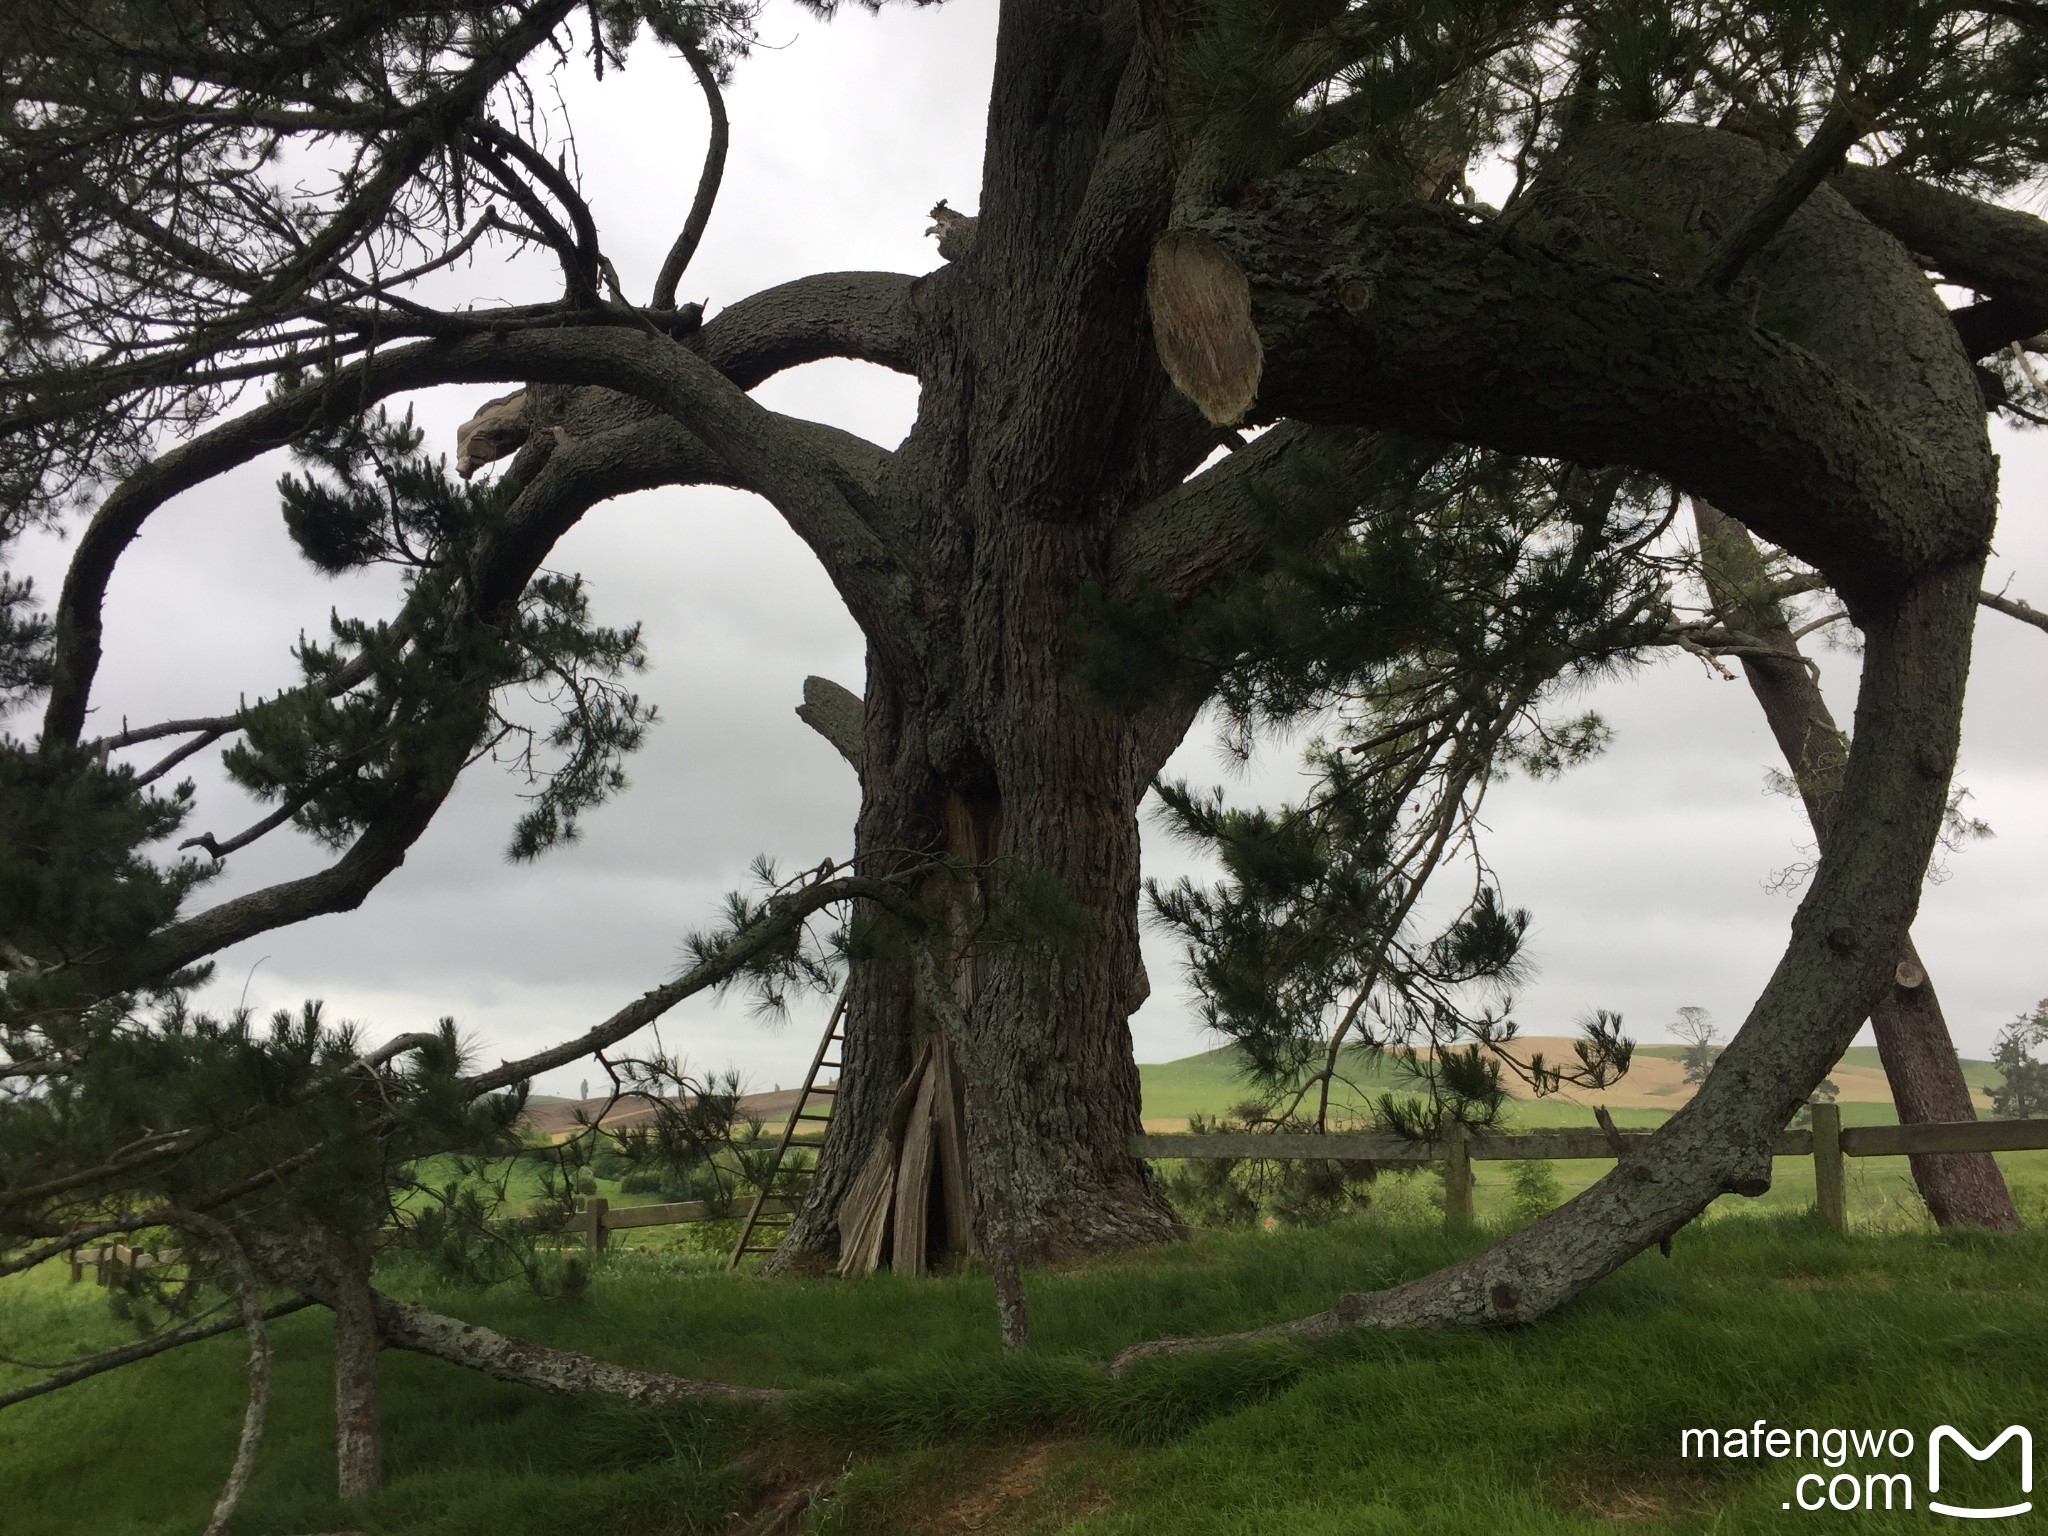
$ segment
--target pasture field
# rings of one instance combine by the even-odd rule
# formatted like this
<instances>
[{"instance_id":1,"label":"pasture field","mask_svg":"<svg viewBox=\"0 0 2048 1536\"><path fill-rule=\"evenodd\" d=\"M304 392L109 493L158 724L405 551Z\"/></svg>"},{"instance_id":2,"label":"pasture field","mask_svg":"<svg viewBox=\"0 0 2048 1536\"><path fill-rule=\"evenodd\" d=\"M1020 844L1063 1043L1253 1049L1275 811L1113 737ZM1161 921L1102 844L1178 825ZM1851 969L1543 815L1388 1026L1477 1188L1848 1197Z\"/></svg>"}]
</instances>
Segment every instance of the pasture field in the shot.
<instances>
[{"instance_id":1,"label":"pasture field","mask_svg":"<svg viewBox=\"0 0 2048 1536\"><path fill-rule=\"evenodd\" d=\"M1122 1346L1160 1334L1229 1332L1325 1308L1341 1291L1394 1283L1472 1251L1510 1224L1512 1164L1476 1164L1479 1233L1442 1232L1434 1169L1382 1176L1365 1213L1311 1229L1198 1231L1185 1246L1027 1276L1035 1346L1020 1357L999 1352L986 1274L775 1281L723 1273L711 1226L624 1231L576 1300L446 1288L413 1259L387 1260L378 1283L478 1322L648 1368L793 1389L775 1408L661 1413L560 1400L396 1351L384 1356L389 1487L366 1505L343 1508L331 1498L330 1342L325 1316L306 1312L275 1323L276 1387L261 1467L235 1528L243 1536L352 1531L368 1536L684 1536L735 1531L800 1488L830 1487L800 1529L822 1533L1326 1533L1764 1532L1782 1530L1803 1463L1680 1455L1683 1430L1753 1424L1928 1431L1952 1423L1983 1442L2010 1422L2048 1427L2048 1152L2000 1156L2034 1230L2017 1237L1932 1232L1899 1158L1850 1161L1851 1236L1835 1237L1811 1218L1811 1160L1781 1159L1775 1188L1759 1200L1726 1199L1677 1238L1672 1258L1640 1257L1557 1318L1513 1334L1361 1337L1309 1351L1273 1346L1147 1366L1118 1382L1100 1368ZM0 1531L7 1536L168 1536L200 1528L240 1429L243 1345L215 1339L0 1413ZM56 1361L124 1337L110 1293L49 1267L8 1283L0 1314L0 1389L28 1378L13 1360ZM1227 1111L1245 1092L1221 1052L1143 1068L1148 1121ZM1929 1516L1903 1510L1819 1515L1819 1528L1908 1532ZM1508 1129L1589 1122L1586 1107L1550 1100L1516 1103ZM1550 1164L1566 1196L1606 1171L1604 1160ZM1848 1102L1845 1123L1889 1123L1890 1104ZM1622 1107L1622 1125L1654 1125L1668 1110ZM599 1184L616 1204L655 1199Z\"/></svg>"},{"instance_id":2,"label":"pasture field","mask_svg":"<svg viewBox=\"0 0 2048 1536\"><path fill-rule=\"evenodd\" d=\"M1799 1464L1680 1455L1684 1429L1749 1425L1929 1430L1952 1423L1982 1442L2009 1422L2048 1427L2048 1238L1889 1232L1836 1237L1806 1218L1710 1219L1680 1234L1672 1258L1640 1257L1554 1320L1510 1334L1359 1337L1312 1351L1271 1347L1152 1365L1116 1382L1098 1367L1121 1346L1164 1333L1229 1331L1322 1308L1340 1292L1421 1274L1485 1241L1374 1213L1319 1229L1204 1234L1177 1248L1028 1277L1035 1346L1018 1357L999 1352L986 1276L768 1282L651 1250L616 1254L577 1301L542 1301L514 1289L450 1293L405 1264L386 1265L379 1282L477 1321L649 1367L797 1389L773 1410L658 1413L556 1399L396 1352L384 1358L389 1487L367 1504L343 1509L330 1496L329 1330L312 1312L276 1323L276 1395L261 1464L236 1528L243 1536L359 1531L368 1536L668 1536L725 1531L795 1487L831 1486L804 1529L824 1533L1214 1533L1538 1533L1783 1531ZM0 1413L0 1525L12 1536L183 1536L201 1526L238 1433L243 1346L223 1337ZM0 1354L49 1359L120 1335L104 1292L43 1271L0 1312ZM1919 1509L1845 1518L1822 1513L1816 1529L1909 1532L1929 1520ZM1953 1473L1942 1496L1969 1498L1973 1484Z\"/></svg>"},{"instance_id":3,"label":"pasture field","mask_svg":"<svg viewBox=\"0 0 2048 1536\"><path fill-rule=\"evenodd\" d=\"M1250 1095L1228 1049L1141 1067L1144 1116L1149 1129L1182 1131L1190 1115L1222 1116ZM1909 1228L1928 1224L1903 1157L1848 1160L1848 1193L1851 1216L1866 1227ZM1673 1094L1662 1108L1631 1104L1618 1091L1612 1095L1584 1095L1515 1100L1505 1116L1507 1132L1562 1126L1592 1128L1594 1097L1614 1103L1613 1118L1624 1127L1654 1127L1684 1099ZM1718 1203L1716 1213L1798 1214L1812 1207L1815 1194L1811 1159L1779 1159L1771 1192L1754 1200L1731 1196ZM1393 1067L1352 1052L1346 1065L1359 1090L1332 1099L1336 1119L1361 1114L1378 1092L1414 1092L1413 1081ZM685 1233L671 1228L629 1229L612 1234L613 1244L710 1256L729 1248L733 1226L722 1222L715 1229ZM1997 1155L2024 1213L2048 1222L2048 1150ZM1482 1220L1506 1219L1513 1165L1490 1161L1475 1163L1475 1208ZM1415 1173L1383 1179L1379 1197L1405 1211L1417 1209L1440 1184L1433 1173ZM1604 1160L1560 1160L1548 1164L1563 1195L1576 1194L1612 1167ZM1840 1103L1843 1125L1894 1124L1897 1115L1889 1102L1848 1100ZM597 1179L596 1190L616 1208L661 1202L660 1192L623 1192L615 1179ZM1637 1097L1662 1097L1641 1089L1650 1062L1677 1060L1676 1046L1638 1047ZM508 1192L516 1202L539 1196L536 1170L523 1168L514 1172ZM1875 1048L1851 1048L1844 1065L1875 1077L1879 1071ZM1996 1078L1989 1062L1964 1061L1965 1075L1980 1091ZM420 1170L426 1183L442 1183L455 1176L450 1160L434 1160ZM1562 1042L1544 1040L1543 1046L1555 1056Z\"/></svg>"},{"instance_id":4,"label":"pasture field","mask_svg":"<svg viewBox=\"0 0 2048 1536\"><path fill-rule=\"evenodd\" d=\"M1147 1128L1165 1131L1183 1130L1190 1115L1221 1116L1249 1096L1249 1089L1227 1048L1140 1068ZM1862 1225L1904 1228L1927 1225L1904 1158L1850 1159L1847 1166L1850 1211ZM1516 1100L1505 1115L1507 1132L1562 1126L1592 1128L1592 1098L1614 1102L1613 1117L1622 1127L1654 1127L1683 1099L1674 1095L1663 1108L1630 1104L1620 1093ZM1811 1159L1779 1159L1772 1191L1754 1200L1730 1196L1717 1204L1716 1213L1798 1214L1812 1207L1815 1194ZM708 1257L729 1249L734 1226L730 1222L687 1233L671 1228L628 1229L612 1234L611 1243L633 1248L682 1251ZM1413 1081L1398 1070L1351 1053L1347 1068L1359 1091L1333 1098L1333 1113L1338 1120L1363 1113L1373 1095L1414 1092ZM2048 1151L1998 1154L2023 1212L2048 1221ZM1489 1161L1475 1163L1475 1208L1482 1220L1506 1219L1513 1165ZM1432 1172L1385 1178L1379 1197L1405 1211L1415 1211L1441 1183ZM1560 1160L1548 1164L1565 1197L1584 1189L1612 1167L1605 1160ZM1889 1102L1843 1101L1843 1125L1894 1124L1897 1116ZM596 1188L615 1208L656 1203L668 1198L656 1191L624 1192L615 1179L597 1179ZM536 1169L519 1168L507 1189L515 1203L540 1194ZM1638 1047L1637 1083L1648 1077L1647 1062L1677 1059L1678 1047ZM456 1176L451 1160L433 1160L420 1169L424 1182L439 1184ZM1879 1071L1874 1048L1853 1048L1844 1064L1874 1075ZM1988 1062L1965 1061L1965 1075L1980 1090L1996 1077ZM1561 1042L1544 1041L1554 1055Z\"/></svg>"},{"instance_id":5,"label":"pasture field","mask_svg":"<svg viewBox=\"0 0 2048 1536\"><path fill-rule=\"evenodd\" d=\"M1636 1068L1609 1094L1582 1094L1515 1100L1504 1116L1506 1133L1559 1126L1593 1129L1592 1101L1609 1102L1615 1122L1624 1127L1654 1127L1684 1102L1684 1093L1663 1093L1667 1085L1655 1065L1677 1062L1681 1047L1638 1046ZM1144 1114L1148 1129L1182 1131L1190 1115L1223 1115L1251 1093L1228 1048L1141 1068ZM1865 1226L1907 1227L1928 1225L1905 1158L1851 1158L1847 1164L1849 1210ZM1715 1213L1797 1214L1813 1206L1815 1191L1811 1158L1778 1159L1771 1192L1752 1200L1730 1195L1716 1204ZM1359 1113L1381 1092L1414 1093L1414 1080L1393 1066L1349 1052L1346 1069L1361 1091L1333 1096L1333 1120ZM2048 1151L1997 1154L2017 1201L2030 1220L2048 1220ZM1475 1162L1475 1209L1482 1219L1504 1217L1512 1165L1499 1162ZM1564 1196L1578 1193L1612 1168L1605 1160L1558 1160L1548 1164ZM1894 1124L1898 1118L1890 1101L1843 1099L1840 1106L1844 1126ZM1883 1084L1875 1048L1855 1047L1845 1054L1841 1077L1858 1084ZM1965 1077L1980 1094L1979 1116L1986 1114L1984 1092L1997 1076L1989 1062L1964 1060ZM1568 1042L1548 1039L1537 1043L1554 1057L1568 1052ZM1640 1102L1663 1098L1662 1108Z\"/></svg>"}]
</instances>

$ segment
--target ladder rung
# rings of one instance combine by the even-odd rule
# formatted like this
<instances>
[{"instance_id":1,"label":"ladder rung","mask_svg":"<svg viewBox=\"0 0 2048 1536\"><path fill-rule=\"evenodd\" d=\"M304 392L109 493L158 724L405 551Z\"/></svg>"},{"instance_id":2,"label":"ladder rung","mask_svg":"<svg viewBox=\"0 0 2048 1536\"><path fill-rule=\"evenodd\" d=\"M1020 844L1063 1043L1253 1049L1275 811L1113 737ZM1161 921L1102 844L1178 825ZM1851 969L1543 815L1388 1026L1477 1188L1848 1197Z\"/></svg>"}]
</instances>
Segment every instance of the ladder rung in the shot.
<instances>
[{"instance_id":1,"label":"ladder rung","mask_svg":"<svg viewBox=\"0 0 2048 1536\"><path fill-rule=\"evenodd\" d=\"M827 1069L840 1069L843 1063L836 1061L820 1061L819 1066L820 1070Z\"/></svg>"},{"instance_id":2,"label":"ladder rung","mask_svg":"<svg viewBox=\"0 0 2048 1536\"><path fill-rule=\"evenodd\" d=\"M837 1083L815 1085L807 1090L807 1095L834 1095L837 1091Z\"/></svg>"},{"instance_id":3,"label":"ladder rung","mask_svg":"<svg viewBox=\"0 0 2048 1536\"><path fill-rule=\"evenodd\" d=\"M829 1113L800 1112L795 1118L800 1120L823 1121L829 1121L831 1117Z\"/></svg>"}]
</instances>

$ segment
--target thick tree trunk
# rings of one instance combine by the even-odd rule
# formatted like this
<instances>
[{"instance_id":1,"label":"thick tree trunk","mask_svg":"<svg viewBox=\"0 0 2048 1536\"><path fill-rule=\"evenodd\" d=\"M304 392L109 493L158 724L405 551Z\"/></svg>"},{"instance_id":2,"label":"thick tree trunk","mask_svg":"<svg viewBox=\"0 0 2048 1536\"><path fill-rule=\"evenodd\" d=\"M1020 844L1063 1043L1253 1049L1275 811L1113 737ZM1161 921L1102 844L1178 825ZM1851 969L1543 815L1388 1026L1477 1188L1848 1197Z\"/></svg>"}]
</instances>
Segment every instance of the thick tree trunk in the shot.
<instances>
[{"instance_id":1,"label":"thick tree trunk","mask_svg":"<svg viewBox=\"0 0 2048 1536\"><path fill-rule=\"evenodd\" d=\"M942 904L989 913L1027 890L1057 886L1079 917L1062 949L1012 938L969 946L945 985L961 1009L965 1141L978 1232L1000 1231L1021 1263L1172 1238L1180 1227L1129 1143L1142 1124L1128 1018L1147 990L1138 948L1138 800L1193 716L1191 708L1121 718L1093 700L1077 677L1074 629L1090 591L1114 588L1122 521L1194 470L1219 436L1173 396L1152 355L1142 284L1152 236L1165 223L1174 168L1156 124L1160 75L1128 6L1077 10L1026 3L1004 5L977 227L950 235L950 266L915 284L904 306L923 397L916 426L878 477L875 527L911 573L916 614L897 634L871 632L858 856L869 863L941 851L977 866L976 891L932 892ZM885 951L856 963L845 1074L816 1183L785 1250L831 1251L837 1209L880 1132L923 1028L910 963Z\"/></svg>"},{"instance_id":2,"label":"thick tree trunk","mask_svg":"<svg viewBox=\"0 0 2048 1536\"><path fill-rule=\"evenodd\" d=\"M1728 623L1778 655L1742 655L1742 666L1799 790L1818 844L1824 849L1832 821L1844 750L1842 735L1780 609L1759 592L1765 570L1748 530L1704 500L1693 498L1710 596ZM1872 1007L1870 1019L1901 1124L1975 1120L1975 1107L1932 982L1908 935L1893 976ZM1910 1162L1916 1185L1936 1223L2018 1231L2019 1219L1995 1159L1989 1154L1916 1155Z\"/></svg>"},{"instance_id":3,"label":"thick tree trunk","mask_svg":"<svg viewBox=\"0 0 2048 1536\"><path fill-rule=\"evenodd\" d=\"M1086 526L1016 518L1001 526L999 558L1012 575L987 623L995 631L983 659L994 675L985 737L996 783L994 851L1003 868L995 883L998 900L1011 870L1052 878L1081 911L1084 933L1059 951L1022 943L992 949L965 1020L966 1115L971 1176L980 1224L1006 1221L1025 1263L1170 1239L1180 1234L1178 1222L1128 1142L1140 1128L1140 1085L1126 1022L1150 989L1139 950L1140 867L1137 804L1157 766L1138 728L1094 700L1075 674L1071 622L1099 540Z\"/></svg>"},{"instance_id":4,"label":"thick tree trunk","mask_svg":"<svg viewBox=\"0 0 2048 1536\"><path fill-rule=\"evenodd\" d=\"M994 782L967 774L949 781L932 766L947 727L913 706L882 676L870 674L858 857L879 866L909 850L943 849L983 871L972 905L984 919L1025 895L1017 883L1052 878L1081 921L1063 940L971 944L956 965L954 1001L966 1010L965 1129L978 1232L999 1219L1022 1262L1171 1239L1179 1225L1129 1141L1141 1129L1139 1083L1127 1022L1147 987L1138 946L1139 850L1137 803L1157 766L1157 724L1123 720L1094 704L1069 674L1069 641L1063 632L1055 645L1007 645L1008 658L1046 674L980 714ZM817 1177L774 1265L786 1268L837 1250L839 1209L883 1128L922 1031L936 1026L918 1007L914 967L885 943L854 964L844 1067ZM1032 627L1064 631L1072 609L1047 607Z\"/></svg>"}]
</instances>

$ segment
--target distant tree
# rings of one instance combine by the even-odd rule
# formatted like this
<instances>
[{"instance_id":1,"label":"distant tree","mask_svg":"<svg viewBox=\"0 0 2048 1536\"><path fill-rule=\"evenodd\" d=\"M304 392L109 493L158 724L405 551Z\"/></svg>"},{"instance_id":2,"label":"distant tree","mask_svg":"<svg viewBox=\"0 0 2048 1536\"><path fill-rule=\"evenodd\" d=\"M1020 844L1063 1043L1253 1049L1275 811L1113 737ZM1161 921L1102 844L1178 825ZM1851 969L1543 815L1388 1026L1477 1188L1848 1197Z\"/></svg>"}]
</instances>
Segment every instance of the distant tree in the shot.
<instances>
[{"instance_id":1,"label":"distant tree","mask_svg":"<svg viewBox=\"0 0 2048 1536\"><path fill-rule=\"evenodd\" d=\"M1839 1087L1831 1077L1824 1079L1813 1091L1806 1102L1794 1117L1793 1124L1802 1128L1811 1127L1814 1104L1835 1103L1839 1097Z\"/></svg>"},{"instance_id":2,"label":"distant tree","mask_svg":"<svg viewBox=\"0 0 2048 1536\"><path fill-rule=\"evenodd\" d=\"M2022 1014L2001 1028L1991 1059L2000 1074L2000 1081L1990 1089L1994 1115L1999 1118L2037 1118L2048 1114L2048 1065L2035 1054L2048 1040L2048 999L2042 1000L2031 1013Z\"/></svg>"},{"instance_id":3,"label":"distant tree","mask_svg":"<svg viewBox=\"0 0 2048 1536\"><path fill-rule=\"evenodd\" d=\"M1685 1083L1696 1086L1705 1082L1719 1053L1717 1043L1719 1031L1707 1010L1697 1006L1680 1007L1672 1028L1685 1045L1682 1063Z\"/></svg>"}]
</instances>

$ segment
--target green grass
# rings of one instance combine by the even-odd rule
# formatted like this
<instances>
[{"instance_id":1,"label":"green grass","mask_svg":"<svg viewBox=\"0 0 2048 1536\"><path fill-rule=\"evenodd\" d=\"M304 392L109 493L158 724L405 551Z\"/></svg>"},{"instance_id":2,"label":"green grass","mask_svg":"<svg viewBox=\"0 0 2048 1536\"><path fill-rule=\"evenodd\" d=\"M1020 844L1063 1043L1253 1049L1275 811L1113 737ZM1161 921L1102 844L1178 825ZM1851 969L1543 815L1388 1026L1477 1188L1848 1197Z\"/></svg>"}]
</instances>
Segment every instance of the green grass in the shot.
<instances>
[{"instance_id":1,"label":"green grass","mask_svg":"<svg viewBox=\"0 0 2048 1536\"><path fill-rule=\"evenodd\" d=\"M1194 1114L1221 1115L1250 1095L1233 1047L1227 1047L1166 1063L1141 1066L1143 1113L1148 1118L1183 1118ZM1851 1159L1847 1165L1851 1213L1891 1226L1925 1221L1906 1158ZM1815 1193L1811 1159L1779 1159L1772 1190L1758 1200L1724 1199L1716 1210L1792 1214L1811 1208ZM2048 1210L2048 1151L2000 1154L1998 1160L2023 1207ZM1506 1112L1506 1129L1511 1132L1557 1126L1592 1127L1590 1110L1546 1098L1514 1101ZM1498 1162L1475 1163L1475 1208L1483 1220L1504 1218L1508 1199L1509 1166ZM1413 1082L1395 1068L1371 1063L1359 1052L1350 1069L1367 1094L1413 1092ZM1612 1164L1604 1160L1559 1160L1550 1164L1565 1196L1578 1193L1606 1173ZM1847 1102L1840 1105L1844 1125L1896 1124L1896 1110L1889 1103ZM1666 1110L1620 1108L1611 1112L1623 1127L1653 1127L1669 1117ZM1987 1085L1996 1075L1988 1062L1964 1061L1965 1075L1974 1085ZM1843 1058L1852 1064L1878 1066L1876 1048L1855 1047ZM1675 1045L1638 1047L1646 1054L1677 1056L1683 1049ZM1358 1112L1356 1097L1333 1099L1338 1115Z\"/></svg>"},{"instance_id":2,"label":"green grass","mask_svg":"<svg viewBox=\"0 0 2048 1536\"><path fill-rule=\"evenodd\" d=\"M1028 1278L1036 1345L1023 1357L999 1353L986 1278L758 1281L644 1252L620 1255L578 1302L442 1292L404 1268L381 1277L391 1287L496 1326L650 1367L802 1389L784 1409L765 1414L658 1414L562 1401L394 1352L385 1358L390 1488L364 1508L331 1503L325 1321L306 1313L277 1324L277 1396L262 1464L237 1530L247 1536L344 1529L439 1536L711 1531L773 1484L846 1472L837 1497L812 1513L812 1531L1341 1532L1592 1532L1628 1517L1641 1531L1778 1530L1794 1473L1778 1463L1682 1461L1680 1429L1751 1423L1928 1429L1949 1421L1978 1437L2013 1422L2048 1425L2048 1239L1891 1232L1836 1238L1803 1219L1709 1220L1679 1235L1673 1259L1639 1258L1554 1320L1510 1335L1363 1337L1312 1351L1273 1348L1157 1365L1113 1383L1094 1364L1128 1343L1160 1334L1230 1330L1312 1311L1339 1293L1424 1273L1477 1244L1385 1216L1315 1230L1207 1235L1186 1246ZM222 1338L0 1413L0 1526L11 1536L150 1536L198 1529L231 1453L240 1411L242 1345ZM6 1290L0 1352L49 1356L114 1337L103 1293L46 1270ZM1927 1514L1859 1517L1855 1530L1907 1530Z\"/></svg>"}]
</instances>

